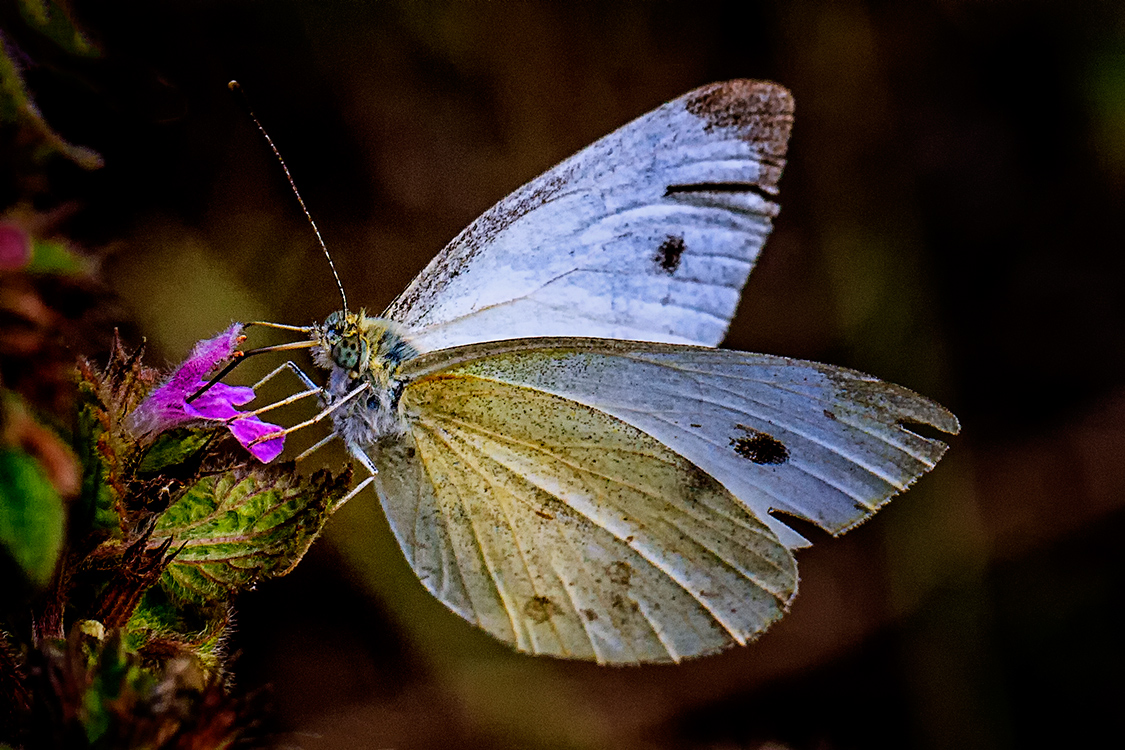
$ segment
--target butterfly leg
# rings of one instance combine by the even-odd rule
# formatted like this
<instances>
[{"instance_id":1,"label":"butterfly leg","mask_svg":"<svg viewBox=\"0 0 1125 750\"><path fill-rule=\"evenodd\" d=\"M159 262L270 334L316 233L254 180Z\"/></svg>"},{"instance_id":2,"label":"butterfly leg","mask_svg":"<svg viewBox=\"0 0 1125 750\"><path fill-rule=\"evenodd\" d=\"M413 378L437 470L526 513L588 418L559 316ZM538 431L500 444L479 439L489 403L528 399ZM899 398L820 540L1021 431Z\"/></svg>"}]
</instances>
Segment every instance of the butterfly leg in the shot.
<instances>
[{"instance_id":1,"label":"butterfly leg","mask_svg":"<svg viewBox=\"0 0 1125 750\"><path fill-rule=\"evenodd\" d=\"M337 437L334 431L310 447L305 450L294 459L295 462L299 462Z\"/></svg>"},{"instance_id":2,"label":"butterfly leg","mask_svg":"<svg viewBox=\"0 0 1125 750\"><path fill-rule=\"evenodd\" d=\"M368 477L359 483L334 506L333 510L337 509L350 500L375 480L375 476L378 472L372 461L363 451L355 448L350 443L348 446L349 452L369 473Z\"/></svg>"},{"instance_id":3,"label":"butterfly leg","mask_svg":"<svg viewBox=\"0 0 1125 750\"><path fill-rule=\"evenodd\" d=\"M251 387L256 392L263 385L281 372L287 369L295 374L306 386L306 390L292 395L286 398L251 411L241 413L237 416L230 418L228 422L258 415L312 396L323 393L323 388L316 385L293 361L287 361L270 372Z\"/></svg>"},{"instance_id":4,"label":"butterfly leg","mask_svg":"<svg viewBox=\"0 0 1125 750\"><path fill-rule=\"evenodd\" d=\"M333 506L333 512L350 500L374 481L377 470L369 457L361 451L352 449L349 445L349 453L368 471L368 476L351 490ZM336 433L331 433L296 457L295 461L301 460L337 437Z\"/></svg>"},{"instance_id":5,"label":"butterfly leg","mask_svg":"<svg viewBox=\"0 0 1125 750\"><path fill-rule=\"evenodd\" d=\"M284 370L288 370L297 376L306 387L306 391L301 392L249 414L256 414L291 403L311 395L323 392L301 368L291 361L286 361L265 376L251 387L255 391ZM361 450L348 450L352 455L368 472L368 476L358 484L336 504L334 509L340 507L373 482L377 469L371 461ZM336 404L322 411L311 419L280 432L264 436L258 440L271 439L280 435L287 434L320 421L329 415L337 408L366 388L358 388ZM294 461L302 460L337 437L334 431L298 455Z\"/></svg>"},{"instance_id":6,"label":"butterfly leg","mask_svg":"<svg viewBox=\"0 0 1125 750\"><path fill-rule=\"evenodd\" d=\"M260 387L280 373L284 370L288 369L300 379L307 389L317 389L318 387L312 380L300 367L290 360L283 363L276 368L253 385L252 389L256 391Z\"/></svg>"},{"instance_id":7,"label":"butterfly leg","mask_svg":"<svg viewBox=\"0 0 1125 750\"><path fill-rule=\"evenodd\" d=\"M370 385L366 383L351 391L345 396L320 412L314 417L282 430L260 436L250 442L249 447L265 441L275 439L320 422L329 416L339 408L361 394L369 390ZM302 398L312 393L311 391L297 394L289 399ZM323 390L318 388L315 392L320 392Z\"/></svg>"}]
</instances>

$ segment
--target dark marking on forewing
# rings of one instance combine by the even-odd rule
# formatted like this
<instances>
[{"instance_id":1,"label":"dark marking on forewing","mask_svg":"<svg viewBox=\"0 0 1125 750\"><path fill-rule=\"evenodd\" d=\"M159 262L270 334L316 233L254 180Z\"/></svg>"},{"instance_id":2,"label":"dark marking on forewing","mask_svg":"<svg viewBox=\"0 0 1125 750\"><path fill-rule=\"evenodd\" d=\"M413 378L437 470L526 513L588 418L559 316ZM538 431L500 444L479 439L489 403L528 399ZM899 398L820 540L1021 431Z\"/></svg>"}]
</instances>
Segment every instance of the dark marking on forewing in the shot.
<instances>
[{"instance_id":1,"label":"dark marking on forewing","mask_svg":"<svg viewBox=\"0 0 1125 750\"><path fill-rule=\"evenodd\" d=\"M686 99L685 106L688 112L704 120L706 130L723 129L736 129L740 138L756 145L761 155L762 165L759 186L771 194L776 193L776 185L782 170L793 120L794 102L791 94L782 87L768 82L744 80L736 80L709 85L699 89Z\"/></svg>"},{"instance_id":2,"label":"dark marking on forewing","mask_svg":"<svg viewBox=\"0 0 1125 750\"><path fill-rule=\"evenodd\" d=\"M617 561L607 566L606 571L609 578L613 583L623 586L629 586L632 574L632 568L627 562L621 561Z\"/></svg>"},{"instance_id":3,"label":"dark marking on forewing","mask_svg":"<svg viewBox=\"0 0 1125 750\"><path fill-rule=\"evenodd\" d=\"M524 607L524 614L531 620L536 623L544 623L559 611L558 607L550 598L543 596L537 596L528 600Z\"/></svg>"},{"instance_id":4,"label":"dark marking on forewing","mask_svg":"<svg viewBox=\"0 0 1125 750\"><path fill-rule=\"evenodd\" d=\"M657 249L653 259L658 266L665 272L671 275L676 271L680 264L682 255L685 249L684 241L682 236L668 235Z\"/></svg>"},{"instance_id":5,"label":"dark marking on forewing","mask_svg":"<svg viewBox=\"0 0 1125 750\"><path fill-rule=\"evenodd\" d=\"M789 452L785 445L767 433L755 430L740 424L735 426L747 434L730 438L730 446L734 447L734 452L740 456L755 463L765 465L780 465L786 463L789 459Z\"/></svg>"},{"instance_id":6,"label":"dark marking on forewing","mask_svg":"<svg viewBox=\"0 0 1125 750\"><path fill-rule=\"evenodd\" d=\"M591 609L583 609L582 614L587 621L594 621L598 619L598 613Z\"/></svg>"},{"instance_id":7,"label":"dark marking on forewing","mask_svg":"<svg viewBox=\"0 0 1125 750\"><path fill-rule=\"evenodd\" d=\"M499 202L479 217L448 244L388 307L382 316L407 325L414 323L427 311L418 309L416 302L422 298L432 298L436 292L462 273L479 253L499 234L516 221L559 195L569 183L570 172L553 170L528 183Z\"/></svg>"},{"instance_id":8,"label":"dark marking on forewing","mask_svg":"<svg viewBox=\"0 0 1125 750\"><path fill-rule=\"evenodd\" d=\"M837 419L836 415L831 411L825 408L823 411L824 416L830 420L834 421L838 420Z\"/></svg>"},{"instance_id":9,"label":"dark marking on forewing","mask_svg":"<svg viewBox=\"0 0 1125 750\"><path fill-rule=\"evenodd\" d=\"M677 184L670 185L665 188L665 196L669 195L689 193L752 193L766 200L772 201L771 195L754 183L713 183L699 182L701 183Z\"/></svg>"}]
</instances>

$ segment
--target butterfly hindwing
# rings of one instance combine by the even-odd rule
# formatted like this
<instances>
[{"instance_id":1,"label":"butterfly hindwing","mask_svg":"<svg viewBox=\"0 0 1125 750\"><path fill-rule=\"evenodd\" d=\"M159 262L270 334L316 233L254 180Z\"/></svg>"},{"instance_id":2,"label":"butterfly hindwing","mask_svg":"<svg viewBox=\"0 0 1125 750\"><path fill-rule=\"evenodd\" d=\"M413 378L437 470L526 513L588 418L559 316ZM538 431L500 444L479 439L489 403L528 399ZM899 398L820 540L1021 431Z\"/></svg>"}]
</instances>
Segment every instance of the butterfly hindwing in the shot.
<instances>
[{"instance_id":1,"label":"butterfly hindwing","mask_svg":"<svg viewBox=\"0 0 1125 750\"><path fill-rule=\"evenodd\" d=\"M383 314L411 331L413 344L423 352L488 340L538 336L585 335L598 337L715 345L723 339L746 279L771 228L778 206L773 200L784 159L793 113L793 99L785 89L772 83L738 80L699 88L618 129L521 188L487 211L440 252Z\"/></svg>"},{"instance_id":2,"label":"butterfly hindwing","mask_svg":"<svg viewBox=\"0 0 1125 750\"><path fill-rule=\"evenodd\" d=\"M404 553L426 587L454 611L522 651L614 663L666 661L708 653L752 638L780 616L796 590L795 560L768 527L710 476L641 431L605 413L535 388L450 371L417 378L401 397L410 425L406 435L374 446L369 454L378 468L379 495Z\"/></svg>"}]
</instances>

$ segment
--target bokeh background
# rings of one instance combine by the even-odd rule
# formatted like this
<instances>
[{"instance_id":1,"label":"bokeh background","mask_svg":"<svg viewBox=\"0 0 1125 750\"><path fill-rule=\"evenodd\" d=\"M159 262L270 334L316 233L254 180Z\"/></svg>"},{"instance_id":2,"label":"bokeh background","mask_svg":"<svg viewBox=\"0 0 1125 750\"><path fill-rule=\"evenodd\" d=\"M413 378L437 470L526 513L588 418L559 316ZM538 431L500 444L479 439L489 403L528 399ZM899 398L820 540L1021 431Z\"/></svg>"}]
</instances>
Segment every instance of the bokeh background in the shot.
<instances>
[{"instance_id":1,"label":"bokeh background","mask_svg":"<svg viewBox=\"0 0 1125 750\"><path fill-rule=\"evenodd\" d=\"M53 228L97 257L130 343L147 339L149 364L178 361L193 343L236 320L265 319L306 325L339 306L331 275L280 170L225 83L237 77L284 155L324 234L353 303L377 312L469 221L506 193L617 126L698 85L735 76L774 79L795 92L797 114L776 229L749 284L726 345L847 365L909 386L951 406L965 426L941 465L869 523L838 540L813 530L814 547L799 553L802 587L791 614L753 645L675 666L614 669L514 655L432 601L409 572L370 493L348 504L297 571L241 598L232 642L237 690L269 692L265 740L281 748L785 748L800 749L1077 747L1123 733L1125 473L1125 5L1115 2L926 0L908 3L843 0L778 2L410 2L406 0L205 0L42 3L82 29L87 45L61 45L25 17L30 3L5 0L0 28L46 121L66 140L101 153L105 167L87 171L61 158L26 165L6 136L0 197L7 208L48 217ZM346 457L334 447L308 461L339 467ZM95 337L75 347L98 356L106 342Z\"/></svg>"}]
</instances>

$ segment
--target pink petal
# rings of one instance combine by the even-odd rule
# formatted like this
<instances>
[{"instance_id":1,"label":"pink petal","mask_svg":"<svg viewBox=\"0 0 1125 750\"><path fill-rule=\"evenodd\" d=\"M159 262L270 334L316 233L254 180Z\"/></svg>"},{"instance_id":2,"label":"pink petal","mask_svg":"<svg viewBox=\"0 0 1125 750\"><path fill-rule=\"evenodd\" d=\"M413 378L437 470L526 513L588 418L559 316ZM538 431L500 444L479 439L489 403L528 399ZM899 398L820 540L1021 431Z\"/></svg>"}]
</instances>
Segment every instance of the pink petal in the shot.
<instances>
[{"instance_id":1,"label":"pink petal","mask_svg":"<svg viewBox=\"0 0 1125 750\"><path fill-rule=\"evenodd\" d=\"M236 439L263 463L268 463L277 457L282 451L284 447L284 437L273 438L251 446L251 442L260 437L281 431L280 427L260 421L255 417L236 420L229 425L229 429Z\"/></svg>"},{"instance_id":2,"label":"pink petal","mask_svg":"<svg viewBox=\"0 0 1125 750\"><path fill-rule=\"evenodd\" d=\"M226 419L241 413L231 405L242 405L254 399L255 393L251 388L239 386L231 386L221 383L217 383L190 403L184 402L184 412L192 417L212 419ZM205 384L200 380L187 396L189 396Z\"/></svg>"},{"instance_id":3,"label":"pink petal","mask_svg":"<svg viewBox=\"0 0 1125 750\"><path fill-rule=\"evenodd\" d=\"M240 344L241 324L234 324L225 332L211 339L198 342L187 359L177 368L166 382L154 390L127 418L126 427L138 437L154 435L169 429L198 420L230 421L227 426L238 441L263 463L271 461L283 451L285 437L279 437L251 446L251 442L260 437L282 431L279 426L263 422L255 416L238 417L242 414L235 406L246 404L256 397L252 388L216 383L189 404L187 400L206 384L204 377L221 362L229 358Z\"/></svg>"},{"instance_id":4,"label":"pink petal","mask_svg":"<svg viewBox=\"0 0 1125 750\"><path fill-rule=\"evenodd\" d=\"M173 374L167 385L176 387L180 390L191 389L184 397L190 396L197 388L198 382L220 363L228 358L236 351L243 326L236 322L226 331L211 339L197 342L189 356Z\"/></svg>"}]
</instances>

